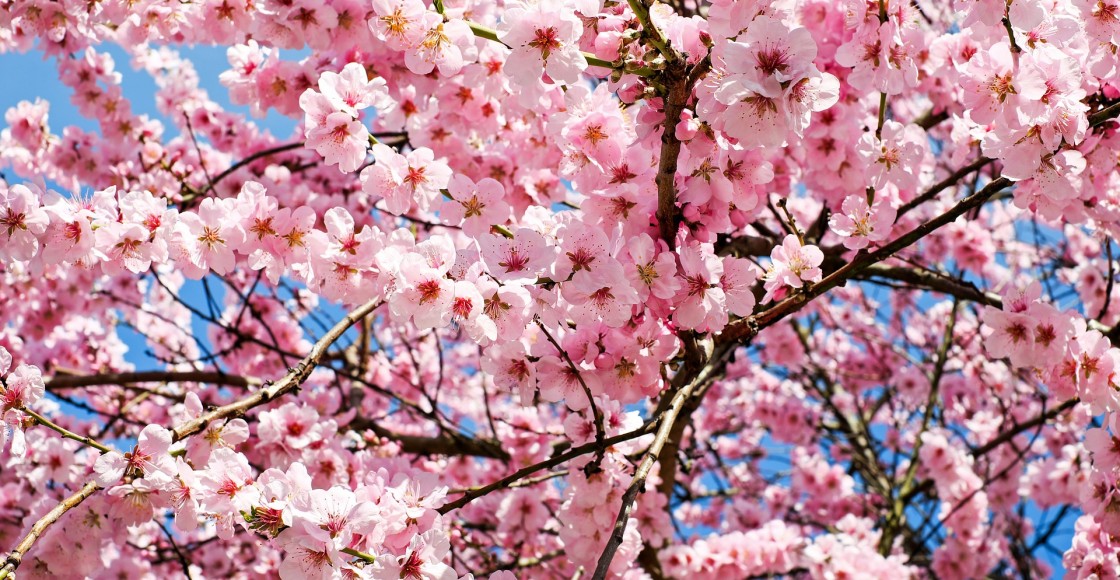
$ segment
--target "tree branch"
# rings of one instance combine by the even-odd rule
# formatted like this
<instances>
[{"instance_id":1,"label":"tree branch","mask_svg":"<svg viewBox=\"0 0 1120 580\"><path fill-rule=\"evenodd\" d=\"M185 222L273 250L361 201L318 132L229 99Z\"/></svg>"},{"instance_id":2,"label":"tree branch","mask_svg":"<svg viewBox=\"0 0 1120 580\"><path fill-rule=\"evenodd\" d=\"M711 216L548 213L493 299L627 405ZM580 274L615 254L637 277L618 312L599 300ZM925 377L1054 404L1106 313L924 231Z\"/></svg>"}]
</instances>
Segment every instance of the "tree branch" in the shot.
<instances>
[{"instance_id":1,"label":"tree branch","mask_svg":"<svg viewBox=\"0 0 1120 580\"><path fill-rule=\"evenodd\" d=\"M173 429L173 440L178 441L203 430L212 422L229 419L242 416L250 410L275 399L298 388L306 380L330 346L357 322L363 319L381 305L382 300L378 299L366 303L349 313L316 342L309 354L277 382L268 385L245 398L217 408L199 417L181 424Z\"/></svg>"},{"instance_id":2,"label":"tree branch","mask_svg":"<svg viewBox=\"0 0 1120 580\"><path fill-rule=\"evenodd\" d=\"M685 108L690 91L686 65L677 59L669 64L664 73L668 83L668 91L663 100L664 118L662 126L662 143L659 159L658 172L655 178L658 194L658 201L656 213L660 235L670 249L674 249L676 244L676 235L679 223L679 213L676 205L677 195L675 180L681 143L676 134L676 127ZM640 0L631 0L634 4Z\"/></svg>"},{"instance_id":3,"label":"tree branch","mask_svg":"<svg viewBox=\"0 0 1120 580\"><path fill-rule=\"evenodd\" d=\"M953 221L970 210L980 206L1012 182L1003 176L988 183L984 188L960 201L956 206L933 219L920 225L874 252L857 254L853 260L831 273L820 282L809 286L772 307L759 313L730 323L721 334L720 340L740 341L753 336L760 330L799 310L813 299L831 289L844 284L849 279L879 262L906 248L937 229Z\"/></svg>"},{"instance_id":4,"label":"tree branch","mask_svg":"<svg viewBox=\"0 0 1120 580\"><path fill-rule=\"evenodd\" d=\"M978 458L983 456L1000 446L1010 441L1015 437L1024 432L1039 426L1069 410L1080 403L1080 399L1075 397L1064 402L1056 407L1044 412L1027 421L1018 424L982 445L972 450L972 456Z\"/></svg>"},{"instance_id":5,"label":"tree branch","mask_svg":"<svg viewBox=\"0 0 1120 580\"><path fill-rule=\"evenodd\" d=\"M192 382L241 387L257 387L264 383L260 379L235 375L231 375L216 371L142 371L123 373L107 373L88 375L57 374L46 383L47 389L56 388L60 389L104 385L121 385L156 382L166 383L171 382Z\"/></svg>"},{"instance_id":6,"label":"tree branch","mask_svg":"<svg viewBox=\"0 0 1120 580\"><path fill-rule=\"evenodd\" d=\"M699 388L713 376L715 369L723 365L717 364L706 366L697 377L675 393L667 406L657 420L658 429L654 439L637 469L630 484L624 493L612 533L597 563L592 580L605 580L614 556L622 542L625 530L638 492L644 490L645 481L653 465L657 460L673 429L686 403L695 390Z\"/></svg>"},{"instance_id":7,"label":"tree branch","mask_svg":"<svg viewBox=\"0 0 1120 580\"><path fill-rule=\"evenodd\" d=\"M626 433L607 438L600 443L594 441L571 449L565 452L521 469L509 475L484 486L465 490L463 496L442 506L437 510L440 514L444 514L464 506L478 498L486 495L500 488L506 487L538 471L556 466L576 457L607 448L617 443L628 441L652 432L657 422L648 422L641 427Z\"/></svg>"},{"instance_id":8,"label":"tree branch","mask_svg":"<svg viewBox=\"0 0 1120 580\"><path fill-rule=\"evenodd\" d=\"M475 439L457 436L453 432L437 436L425 436L402 434L389 430L370 419L358 417L351 421L348 427L359 431L367 429L373 431L376 435L398 443L403 452L427 455L444 455L451 456L464 455L504 460L510 460L509 454L502 449L499 441L487 439Z\"/></svg>"},{"instance_id":9,"label":"tree branch","mask_svg":"<svg viewBox=\"0 0 1120 580\"><path fill-rule=\"evenodd\" d=\"M36 522L28 533L6 558L3 565L0 569L0 580L4 580L10 577L21 563L22 559L40 537L67 512L80 504L98 490L97 483L91 481L70 496L64 499Z\"/></svg>"}]
</instances>

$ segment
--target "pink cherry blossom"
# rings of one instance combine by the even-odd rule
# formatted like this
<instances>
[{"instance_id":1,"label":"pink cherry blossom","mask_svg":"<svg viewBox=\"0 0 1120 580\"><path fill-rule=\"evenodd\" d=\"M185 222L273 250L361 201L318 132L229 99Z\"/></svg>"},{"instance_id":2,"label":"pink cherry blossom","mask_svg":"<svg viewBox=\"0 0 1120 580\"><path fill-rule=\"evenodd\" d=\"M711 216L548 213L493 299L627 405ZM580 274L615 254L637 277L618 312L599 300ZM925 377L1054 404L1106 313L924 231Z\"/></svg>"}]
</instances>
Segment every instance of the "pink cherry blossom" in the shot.
<instances>
[{"instance_id":1,"label":"pink cherry blossom","mask_svg":"<svg viewBox=\"0 0 1120 580\"><path fill-rule=\"evenodd\" d=\"M373 147L375 164L362 172L363 185L368 193L384 197L387 211L397 215L406 213L414 202L425 208L430 207L450 182L451 172L442 160L436 160L432 151L426 148L420 148L405 156L393 151L386 146L379 144Z\"/></svg>"},{"instance_id":2,"label":"pink cherry blossom","mask_svg":"<svg viewBox=\"0 0 1120 580\"><path fill-rule=\"evenodd\" d=\"M454 580L457 576L453 569L442 561L451 549L448 540L431 532L415 536L408 546L407 553L399 556L388 554L379 558L372 572L372 577L378 580L401 578L420 578L436 580Z\"/></svg>"},{"instance_id":3,"label":"pink cherry blossom","mask_svg":"<svg viewBox=\"0 0 1120 580\"><path fill-rule=\"evenodd\" d=\"M446 325L451 319L454 300L454 284L444 273L419 261L413 260L404 260L401 265L397 291L390 297L390 307L394 315L403 319L411 317L416 325L421 328L428 328Z\"/></svg>"},{"instance_id":4,"label":"pink cherry blossom","mask_svg":"<svg viewBox=\"0 0 1120 580\"><path fill-rule=\"evenodd\" d=\"M358 111L371 106L378 106L384 104L389 97L385 92L385 80L380 78L369 79L364 67L360 63L350 62L338 74L327 70L319 78L318 84L321 94L326 97L333 109L346 113L356 117Z\"/></svg>"},{"instance_id":5,"label":"pink cherry blossom","mask_svg":"<svg viewBox=\"0 0 1120 580\"><path fill-rule=\"evenodd\" d=\"M171 434L159 425L149 425L140 432L137 442L132 451L122 454L114 451L100 456L94 466L99 485L107 487L119 481L124 477L141 477L154 481L170 481L176 473L169 451L171 444Z\"/></svg>"},{"instance_id":6,"label":"pink cherry blossom","mask_svg":"<svg viewBox=\"0 0 1120 580\"><path fill-rule=\"evenodd\" d=\"M49 219L41 205L39 196L27 186L15 185L10 187L0 187L0 234L4 242L0 252L0 256L12 260L28 260L36 254L39 248L38 236L45 232Z\"/></svg>"},{"instance_id":7,"label":"pink cherry blossom","mask_svg":"<svg viewBox=\"0 0 1120 580\"><path fill-rule=\"evenodd\" d=\"M864 134L856 148L866 161L869 182L872 187L881 188L890 183L903 190L913 190L918 186L926 149L924 137L919 129L911 125L905 125L892 121L885 121L880 139L870 134Z\"/></svg>"},{"instance_id":8,"label":"pink cherry blossom","mask_svg":"<svg viewBox=\"0 0 1120 580\"><path fill-rule=\"evenodd\" d=\"M740 35L736 41L728 43L725 53L730 72L745 74L752 77L752 81L760 86L769 85L771 89L779 89L781 83L803 78L812 66L817 52L817 47L809 30L805 28L790 28L779 19L766 14L751 20L745 34Z\"/></svg>"},{"instance_id":9,"label":"pink cherry blossom","mask_svg":"<svg viewBox=\"0 0 1120 580\"><path fill-rule=\"evenodd\" d=\"M505 190L501 183L491 178L485 178L476 183L466 176L456 175L451 177L447 187L451 199L445 202L441 214L448 224L460 225L467 235L477 239L489 232L492 226L505 224L509 217L510 207L504 200Z\"/></svg>"},{"instance_id":10,"label":"pink cherry blossom","mask_svg":"<svg viewBox=\"0 0 1120 580\"><path fill-rule=\"evenodd\" d=\"M812 245L805 245L793 234L785 236L782 244L775 247L771 253L771 264L764 276L766 292L763 302L769 301L781 290L787 287L797 289L803 287L805 282L819 282L823 274L820 267L824 257L820 249Z\"/></svg>"},{"instance_id":11,"label":"pink cherry blossom","mask_svg":"<svg viewBox=\"0 0 1120 580\"><path fill-rule=\"evenodd\" d=\"M0 578L610 578L943 578L1120 576L1120 243L1120 4L1115 0L905 2L717 0L704 3L557 1L300 0L66 3L17 0L0 10L0 58L62 84L61 101L14 77L0 132L0 549ZM217 47L228 69L212 75L194 46Z\"/></svg>"},{"instance_id":12,"label":"pink cherry blossom","mask_svg":"<svg viewBox=\"0 0 1120 580\"><path fill-rule=\"evenodd\" d=\"M701 331L717 331L723 328L727 321L727 313L726 296L720 283L723 272L723 261L713 254L711 246L697 245L683 249L680 255L681 273L683 280L678 295L685 295L674 316L675 322L682 327L695 329Z\"/></svg>"},{"instance_id":13,"label":"pink cherry blossom","mask_svg":"<svg viewBox=\"0 0 1120 580\"><path fill-rule=\"evenodd\" d=\"M897 213L893 207L882 197L869 206L866 196L854 195L845 198L842 207L843 213L834 213L829 220L829 227L837 234L844 237L844 247L853 250L864 249L870 242L878 242L888 239Z\"/></svg>"},{"instance_id":14,"label":"pink cherry blossom","mask_svg":"<svg viewBox=\"0 0 1120 580\"><path fill-rule=\"evenodd\" d=\"M588 64L579 51L578 41L583 31L582 22L569 11L559 10L560 6L537 3L525 4L518 3L511 6L505 13L503 21L504 32L500 34L500 40L513 49L503 66L505 70L523 83L535 82L542 74L547 74L552 80L567 83L574 83Z\"/></svg>"},{"instance_id":15,"label":"pink cherry blossom","mask_svg":"<svg viewBox=\"0 0 1120 580\"><path fill-rule=\"evenodd\" d=\"M339 171L352 172L359 169L366 156L367 143L369 136L369 132L362 123L354 119L349 113L333 112L328 114L320 125L308 128L306 134L308 146L313 148L322 155L327 164L338 165Z\"/></svg>"},{"instance_id":16,"label":"pink cherry blossom","mask_svg":"<svg viewBox=\"0 0 1120 580\"><path fill-rule=\"evenodd\" d=\"M628 253L633 265L627 274L630 285L637 290L640 299L645 300L651 295L663 299L672 298L682 284L676 275L676 265L671 252L662 251L648 234L642 234L635 238L628 249Z\"/></svg>"},{"instance_id":17,"label":"pink cherry blossom","mask_svg":"<svg viewBox=\"0 0 1120 580\"><path fill-rule=\"evenodd\" d=\"M1000 43L993 46L988 50L981 52L968 62L966 73L961 79L964 90L964 104L969 110L970 118L978 123L988 124L1004 116L1004 112L1014 110L1020 97L1020 91L1015 82L1014 65L1009 44Z\"/></svg>"},{"instance_id":18,"label":"pink cherry blossom","mask_svg":"<svg viewBox=\"0 0 1120 580\"><path fill-rule=\"evenodd\" d=\"M465 65L475 58L474 34L463 20L451 20L446 22L437 14L427 13L422 21L426 30L417 48L406 52L406 64L413 73L424 75L437 68L442 75L451 76L459 73Z\"/></svg>"},{"instance_id":19,"label":"pink cherry blossom","mask_svg":"<svg viewBox=\"0 0 1120 580\"><path fill-rule=\"evenodd\" d=\"M753 287L758 275L757 268L747 260L730 257L722 257L723 272L720 281L720 286L724 294L728 312L737 316L747 316L752 313L756 302Z\"/></svg>"},{"instance_id":20,"label":"pink cherry blossom","mask_svg":"<svg viewBox=\"0 0 1120 580\"><path fill-rule=\"evenodd\" d=\"M0 385L0 412L6 412L13 409L18 409L31 406L43 397L45 391L45 387L40 370L36 367L23 364L19 364L5 378L4 385ZM7 374L7 368L11 363L11 356L7 355L5 363L0 363L3 370L0 374Z\"/></svg>"},{"instance_id":21,"label":"pink cherry blossom","mask_svg":"<svg viewBox=\"0 0 1120 580\"><path fill-rule=\"evenodd\" d=\"M570 284L565 286L565 297L573 304L572 315L579 322L589 322L593 320L601 320L604 324L614 327L621 326L630 319L633 305L639 302L638 295L627 279L620 263L612 259L608 259L596 265L594 271L584 269L575 273Z\"/></svg>"},{"instance_id":22,"label":"pink cherry blossom","mask_svg":"<svg viewBox=\"0 0 1120 580\"><path fill-rule=\"evenodd\" d=\"M490 234L482 238L479 242L483 259L491 275L503 282L532 282L543 272L549 263L550 246L541 234L529 228L521 228L514 231L511 239L498 234Z\"/></svg>"},{"instance_id":23,"label":"pink cherry blossom","mask_svg":"<svg viewBox=\"0 0 1120 580\"><path fill-rule=\"evenodd\" d=\"M245 233L237 223L228 219L235 213L233 200L217 200L213 198L206 198L200 205L197 212L181 214L180 219L187 229L190 237L195 238L193 262L198 269L198 278L209 269L221 275L232 269L235 263L235 254L233 248L239 247L244 243Z\"/></svg>"},{"instance_id":24,"label":"pink cherry blossom","mask_svg":"<svg viewBox=\"0 0 1120 580\"><path fill-rule=\"evenodd\" d=\"M424 33L423 20L426 10L424 4L418 0L374 0L373 5L374 17L369 20L369 27L382 40L386 42L393 48L399 50L412 50L419 44Z\"/></svg>"},{"instance_id":25,"label":"pink cherry blossom","mask_svg":"<svg viewBox=\"0 0 1120 580\"><path fill-rule=\"evenodd\" d=\"M728 107L723 117L724 130L728 136L737 140L747 147L777 147L785 144L788 129L787 113L780 89L769 86L758 85L744 77L732 77L718 89L715 98Z\"/></svg>"}]
</instances>

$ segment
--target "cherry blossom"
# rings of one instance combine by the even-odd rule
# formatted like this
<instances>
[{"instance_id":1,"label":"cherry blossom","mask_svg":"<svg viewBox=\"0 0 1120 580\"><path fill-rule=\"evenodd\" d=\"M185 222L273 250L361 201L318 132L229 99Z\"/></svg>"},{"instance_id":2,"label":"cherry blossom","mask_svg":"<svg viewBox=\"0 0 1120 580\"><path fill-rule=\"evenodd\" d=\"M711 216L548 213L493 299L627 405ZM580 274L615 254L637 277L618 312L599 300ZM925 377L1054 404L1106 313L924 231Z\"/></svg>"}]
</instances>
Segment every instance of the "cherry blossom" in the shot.
<instances>
[{"instance_id":1,"label":"cherry blossom","mask_svg":"<svg viewBox=\"0 0 1120 580\"><path fill-rule=\"evenodd\" d=\"M339 112L331 112L317 126L309 127L306 135L308 145L321 154L327 163L337 165L341 171L350 172L358 170L366 156L366 149L369 133L362 123L354 119L349 113Z\"/></svg>"},{"instance_id":2,"label":"cherry blossom","mask_svg":"<svg viewBox=\"0 0 1120 580\"><path fill-rule=\"evenodd\" d=\"M543 272L549 263L550 247L544 237L536 231L528 228L521 228L514 231L511 239L498 234L490 234L482 238L479 242L483 259L490 274L499 280L505 282L528 282L535 281L536 277Z\"/></svg>"},{"instance_id":3,"label":"cherry blossom","mask_svg":"<svg viewBox=\"0 0 1120 580\"><path fill-rule=\"evenodd\" d=\"M489 232L492 226L505 224L509 217L510 206L504 201L505 191L501 183L491 178L485 178L476 183L461 175L451 176L447 188L451 198L444 204L441 215L449 224L461 226L466 234L477 239Z\"/></svg>"},{"instance_id":4,"label":"cherry blossom","mask_svg":"<svg viewBox=\"0 0 1120 580\"><path fill-rule=\"evenodd\" d=\"M142 430L132 451L126 453L110 452L99 457L94 467L100 485L109 486L127 476L142 477L151 480L175 478L175 470L169 451L171 444L171 434L159 425L150 425Z\"/></svg>"},{"instance_id":5,"label":"cherry blossom","mask_svg":"<svg viewBox=\"0 0 1120 580\"><path fill-rule=\"evenodd\" d=\"M570 284L565 286L565 297L573 306L571 314L579 322L589 322L593 320L600 320L608 326L620 327L630 319L633 305L639 303L638 295L627 279L620 263L615 260L608 260L595 266L594 271L585 269L575 273Z\"/></svg>"},{"instance_id":6,"label":"cherry blossom","mask_svg":"<svg viewBox=\"0 0 1120 580\"><path fill-rule=\"evenodd\" d=\"M833 214L829 220L829 227L837 234L844 237L844 246L849 249L857 250L867 247L869 243L882 241L888 238L897 213L882 197L869 206L866 196L854 195L846 198L842 205L842 213Z\"/></svg>"},{"instance_id":7,"label":"cherry blossom","mask_svg":"<svg viewBox=\"0 0 1120 580\"><path fill-rule=\"evenodd\" d=\"M423 22L426 11L424 4L417 0L374 0L373 5L374 17L369 20L369 26L374 33L393 48L399 50L407 50L415 48L419 43L424 33Z\"/></svg>"},{"instance_id":8,"label":"cherry blossom","mask_svg":"<svg viewBox=\"0 0 1120 580\"><path fill-rule=\"evenodd\" d=\"M687 295L680 303L674 316L674 320L683 327L704 331L710 330L717 331L723 328L727 320L726 296L720 283L723 272L723 261L713 254L711 246L697 245L683 250L680 255L681 271L683 280L678 294Z\"/></svg>"},{"instance_id":9,"label":"cherry blossom","mask_svg":"<svg viewBox=\"0 0 1120 580\"><path fill-rule=\"evenodd\" d=\"M46 230L49 219L44 209L40 206L39 197L23 184L0 188L0 193L3 197L0 201L0 231L4 236L3 255L6 259L19 260L27 260L34 256L39 248L38 236L43 234Z\"/></svg>"},{"instance_id":10,"label":"cherry blossom","mask_svg":"<svg viewBox=\"0 0 1120 580\"><path fill-rule=\"evenodd\" d=\"M321 94L326 97L331 106L335 109L349 114L356 117L359 110L385 103L389 97L385 93L386 82L381 78L368 79L365 68L359 63L350 62L338 73L326 70L319 78L318 84Z\"/></svg>"},{"instance_id":11,"label":"cherry blossom","mask_svg":"<svg viewBox=\"0 0 1120 580\"><path fill-rule=\"evenodd\" d=\"M573 83L587 66L586 61L579 51L578 41L583 31L583 24L571 11L562 9L563 4L519 3L511 6L504 14L501 41L511 47L512 51L505 61L503 69L523 83L535 82L543 74L558 82Z\"/></svg>"},{"instance_id":12,"label":"cherry blossom","mask_svg":"<svg viewBox=\"0 0 1120 580\"><path fill-rule=\"evenodd\" d=\"M886 121L883 126L881 135L877 137L870 134L864 134L857 146L857 151L866 159L868 180L872 187L881 188L890 183L903 190L914 190L918 186L926 149L923 133L916 126L905 125L892 121Z\"/></svg>"},{"instance_id":13,"label":"cherry blossom","mask_svg":"<svg viewBox=\"0 0 1120 580\"><path fill-rule=\"evenodd\" d=\"M771 253L771 264L764 275L766 291L764 302L774 298L778 292L788 287L796 289L803 287L805 282L813 282L820 281L822 273L820 266L824 258L823 252L817 247L812 245L803 245L797 236L790 234L785 237L781 245L775 247Z\"/></svg>"}]
</instances>

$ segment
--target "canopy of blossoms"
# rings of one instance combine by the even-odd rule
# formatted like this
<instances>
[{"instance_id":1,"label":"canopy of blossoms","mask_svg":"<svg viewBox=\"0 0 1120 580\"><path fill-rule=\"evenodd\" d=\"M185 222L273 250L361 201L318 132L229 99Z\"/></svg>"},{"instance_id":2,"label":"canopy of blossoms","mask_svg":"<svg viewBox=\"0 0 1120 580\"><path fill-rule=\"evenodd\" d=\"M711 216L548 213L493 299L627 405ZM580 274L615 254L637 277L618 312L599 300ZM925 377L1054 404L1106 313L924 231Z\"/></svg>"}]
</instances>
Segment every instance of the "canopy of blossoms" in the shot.
<instances>
[{"instance_id":1,"label":"canopy of blossoms","mask_svg":"<svg viewBox=\"0 0 1120 580\"><path fill-rule=\"evenodd\" d=\"M70 104L25 100L5 112L0 149L0 580L12 578L665 578L720 579L783 575L818 578L1118 578L1120 563L1120 284L1120 0L258 0L11 0L0 3L0 53L38 53L70 93ZM246 114L224 109L207 91L185 51L196 44L228 47L221 88ZM122 83L122 66L153 78L158 118L136 113ZM92 129L50 123L51 106L76 108ZM275 136L261 119L276 114L299 123L293 135Z\"/></svg>"}]
</instances>

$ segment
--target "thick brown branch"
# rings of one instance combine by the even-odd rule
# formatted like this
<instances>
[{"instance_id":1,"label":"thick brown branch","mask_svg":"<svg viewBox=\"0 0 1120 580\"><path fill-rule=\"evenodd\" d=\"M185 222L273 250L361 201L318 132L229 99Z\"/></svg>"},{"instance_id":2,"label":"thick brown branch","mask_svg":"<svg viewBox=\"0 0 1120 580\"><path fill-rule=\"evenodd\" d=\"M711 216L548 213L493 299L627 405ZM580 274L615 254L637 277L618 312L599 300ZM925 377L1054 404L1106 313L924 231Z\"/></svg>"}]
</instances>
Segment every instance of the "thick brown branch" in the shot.
<instances>
[{"instance_id":1,"label":"thick brown branch","mask_svg":"<svg viewBox=\"0 0 1120 580\"><path fill-rule=\"evenodd\" d=\"M717 244L716 249L719 256L736 256L740 257L749 256L768 256L777 244L771 239L764 237L749 235L740 235L728 240L721 244Z\"/></svg>"},{"instance_id":2,"label":"thick brown branch","mask_svg":"<svg viewBox=\"0 0 1120 580\"><path fill-rule=\"evenodd\" d=\"M949 118L948 112L945 109L935 114L932 109L931 109L918 118L914 120L914 124L927 131Z\"/></svg>"},{"instance_id":3,"label":"thick brown branch","mask_svg":"<svg viewBox=\"0 0 1120 580\"><path fill-rule=\"evenodd\" d=\"M1002 299L999 295L989 292L984 292L971 283L954 279L931 271L912 268L875 264L868 267L854 278L864 280L882 279L903 282L916 287L942 293L979 304L1002 308Z\"/></svg>"},{"instance_id":4,"label":"thick brown branch","mask_svg":"<svg viewBox=\"0 0 1120 580\"><path fill-rule=\"evenodd\" d=\"M242 387L260 386L262 381L256 378L233 375L212 371L143 371L126 373L108 373L88 375L71 375L57 374L45 384L48 389L56 388L60 389L104 385L123 385L143 383L193 382Z\"/></svg>"},{"instance_id":5,"label":"thick brown branch","mask_svg":"<svg viewBox=\"0 0 1120 580\"><path fill-rule=\"evenodd\" d=\"M658 171L655 180L658 192L657 218L661 237L671 249L675 247L676 234L679 224L679 214L677 206L676 175L681 143L676 134L676 127L685 108L690 91L686 66L683 62L677 61L670 64L665 73L668 80L668 93L664 99L664 110L665 116L662 128L662 144L660 152Z\"/></svg>"},{"instance_id":6,"label":"thick brown branch","mask_svg":"<svg viewBox=\"0 0 1120 580\"><path fill-rule=\"evenodd\" d=\"M1120 100L1111 104L1098 112L1088 116L1090 127L1096 127L1120 115Z\"/></svg>"}]
</instances>

